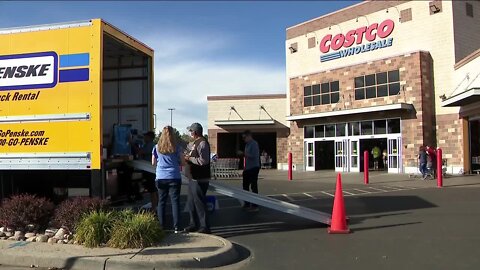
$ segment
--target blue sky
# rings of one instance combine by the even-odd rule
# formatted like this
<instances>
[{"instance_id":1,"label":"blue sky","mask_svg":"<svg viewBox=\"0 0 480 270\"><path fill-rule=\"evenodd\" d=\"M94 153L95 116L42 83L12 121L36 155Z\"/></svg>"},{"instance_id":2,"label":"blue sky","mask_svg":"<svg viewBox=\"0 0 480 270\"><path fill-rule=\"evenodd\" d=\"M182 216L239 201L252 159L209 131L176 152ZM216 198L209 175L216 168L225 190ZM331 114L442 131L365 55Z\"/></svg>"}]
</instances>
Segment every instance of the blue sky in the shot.
<instances>
[{"instance_id":1,"label":"blue sky","mask_svg":"<svg viewBox=\"0 0 480 270\"><path fill-rule=\"evenodd\" d=\"M88 1L82 2L0 1L0 28L63 22L96 18L102 18L153 48L155 52L155 111L159 127L170 123L170 112L166 109L174 106L173 119L173 126L181 132L186 132L185 127L195 121L207 126L207 95L230 95L280 93L285 93L285 53L284 49L286 28L354 4L360 1L235 1L231 2L211 1L157 1L139 2L135 1L105 2Z\"/></svg>"}]
</instances>

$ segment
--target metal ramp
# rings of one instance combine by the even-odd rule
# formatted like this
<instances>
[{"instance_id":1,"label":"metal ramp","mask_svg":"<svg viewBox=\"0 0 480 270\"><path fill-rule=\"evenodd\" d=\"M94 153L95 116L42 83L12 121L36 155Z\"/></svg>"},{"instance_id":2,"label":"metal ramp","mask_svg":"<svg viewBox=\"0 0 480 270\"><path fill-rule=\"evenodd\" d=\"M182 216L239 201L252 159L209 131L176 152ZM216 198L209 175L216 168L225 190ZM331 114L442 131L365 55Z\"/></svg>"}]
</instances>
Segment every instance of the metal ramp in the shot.
<instances>
[{"instance_id":1,"label":"metal ramp","mask_svg":"<svg viewBox=\"0 0 480 270\"><path fill-rule=\"evenodd\" d=\"M279 200L262 195L246 191L240 188L235 187L212 180L210 181L209 190L223 195L256 204L268 208L307 219L329 225L331 224L331 215L326 213L290 203ZM149 163L146 161L135 160L127 162L129 165L136 169L145 171L155 173L155 168ZM182 175L182 182L187 183L188 179Z\"/></svg>"}]
</instances>

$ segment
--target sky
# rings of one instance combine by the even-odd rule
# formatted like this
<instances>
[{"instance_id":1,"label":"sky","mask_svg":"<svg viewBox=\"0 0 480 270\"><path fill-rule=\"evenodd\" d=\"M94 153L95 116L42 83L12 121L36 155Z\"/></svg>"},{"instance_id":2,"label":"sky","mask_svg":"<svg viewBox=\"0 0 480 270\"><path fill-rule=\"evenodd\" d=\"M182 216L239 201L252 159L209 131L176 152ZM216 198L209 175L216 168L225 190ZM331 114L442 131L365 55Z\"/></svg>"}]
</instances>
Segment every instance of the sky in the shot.
<instances>
[{"instance_id":1,"label":"sky","mask_svg":"<svg viewBox=\"0 0 480 270\"><path fill-rule=\"evenodd\" d=\"M266 94L286 94L285 75L285 42L286 28L354 4L360 1L144 1L54 1L50 2L36 1L0 1L0 28L17 27L31 25L55 23L102 18L155 50L154 66L155 112L157 119L157 130L170 123L170 112L167 108L176 108L172 111L173 127L186 134L186 127L194 122L200 122L207 131L207 96Z\"/></svg>"}]
</instances>

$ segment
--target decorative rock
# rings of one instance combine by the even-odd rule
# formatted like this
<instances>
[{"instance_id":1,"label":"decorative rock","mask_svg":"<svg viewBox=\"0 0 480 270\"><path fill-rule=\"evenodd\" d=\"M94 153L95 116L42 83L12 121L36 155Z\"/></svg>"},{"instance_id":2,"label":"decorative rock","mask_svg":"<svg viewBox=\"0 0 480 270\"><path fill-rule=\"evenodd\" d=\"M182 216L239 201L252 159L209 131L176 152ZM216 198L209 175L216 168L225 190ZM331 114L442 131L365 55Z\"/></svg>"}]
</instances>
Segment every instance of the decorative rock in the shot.
<instances>
[{"instance_id":1,"label":"decorative rock","mask_svg":"<svg viewBox=\"0 0 480 270\"><path fill-rule=\"evenodd\" d=\"M54 238L49 238L47 242L53 244L53 243L57 243L58 240Z\"/></svg>"},{"instance_id":2,"label":"decorative rock","mask_svg":"<svg viewBox=\"0 0 480 270\"><path fill-rule=\"evenodd\" d=\"M12 232L13 234L14 230L12 228L8 228L7 226L6 232Z\"/></svg>"},{"instance_id":3,"label":"decorative rock","mask_svg":"<svg viewBox=\"0 0 480 270\"><path fill-rule=\"evenodd\" d=\"M66 243L69 244L73 244L76 242L73 240L74 239L70 240Z\"/></svg>"},{"instance_id":4,"label":"decorative rock","mask_svg":"<svg viewBox=\"0 0 480 270\"><path fill-rule=\"evenodd\" d=\"M37 235L36 238L36 242L47 242L48 240L48 236L46 235Z\"/></svg>"},{"instance_id":5,"label":"decorative rock","mask_svg":"<svg viewBox=\"0 0 480 270\"><path fill-rule=\"evenodd\" d=\"M26 226L26 230L29 232L33 232L35 229L35 225L31 224L29 224Z\"/></svg>"},{"instance_id":6,"label":"decorative rock","mask_svg":"<svg viewBox=\"0 0 480 270\"><path fill-rule=\"evenodd\" d=\"M14 236L18 237L22 236L20 237L24 237L24 233L21 231L15 231Z\"/></svg>"},{"instance_id":7,"label":"decorative rock","mask_svg":"<svg viewBox=\"0 0 480 270\"><path fill-rule=\"evenodd\" d=\"M30 237L25 240L28 242L36 242L36 240L37 236L32 236L34 237Z\"/></svg>"},{"instance_id":8,"label":"decorative rock","mask_svg":"<svg viewBox=\"0 0 480 270\"><path fill-rule=\"evenodd\" d=\"M54 235L53 233L45 232L45 235L50 238L55 236Z\"/></svg>"},{"instance_id":9,"label":"decorative rock","mask_svg":"<svg viewBox=\"0 0 480 270\"><path fill-rule=\"evenodd\" d=\"M46 236L47 234L51 234L55 235L57 231L56 229L46 229L45 232Z\"/></svg>"},{"instance_id":10,"label":"decorative rock","mask_svg":"<svg viewBox=\"0 0 480 270\"><path fill-rule=\"evenodd\" d=\"M5 227L0 227L0 232L5 232L6 231Z\"/></svg>"},{"instance_id":11,"label":"decorative rock","mask_svg":"<svg viewBox=\"0 0 480 270\"><path fill-rule=\"evenodd\" d=\"M78 242L78 240L74 240L73 243L73 244L77 245L81 243Z\"/></svg>"},{"instance_id":12,"label":"decorative rock","mask_svg":"<svg viewBox=\"0 0 480 270\"><path fill-rule=\"evenodd\" d=\"M60 240L56 243L59 244L66 244L62 241L64 240Z\"/></svg>"},{"instance_id":13,"label":"decorative rock","mask_svg":"<svg viewBox=\"0 0 480 270\"><path fill-rule=\"evenodd\" d=\"M6 234L2 231L0 231L0 237L4 237L5 235Z\"/></svg>"},{"instance_id":14,"label":"decorative rock","mask_svg":"<svg viewBox=\"0 0 480 270\"><path fill-rule=\"evenodd\" d=\"M74 238L72 234L67 234L69 235L65 235L65 239L68 240L72 240Z\"/></svg>"},{"instance_id":15,"label":"decorative rock","mask_svg":"<svg viewBox=\"0 0 480 270\"><path fill-rule=\"evenodd\" d=\"M7 231L6 233L5 231L5 236L8 237L12 237L14 234L11 232Z\"/></svg>"},{"instance_id":16,"label":"decorative rock","mask_svg":"<svg viewBox=\"0 0 480 270\"><path fill-rule=\"evenodd\" d=\"M36 236L36 233L26 233L25 236L26 238L30 238Z\"/></svg>"},{"instance_id":17,"label":"decorative rock","mask_svg":"<svg viewBox=\"0 0 480 270\"><path fill-rule=\"evenodd\" d=\"M68 231L63 228L61 228L55 233L54 237L58 239L64 239L64 236L67 232Z\"/></svg>"},{"instance_id":18,"label":"decorative rock","mask_svg":"<svg viewBox=\"0 0 480 270\"><path fill-rule=\"evenodd\" d=\"M15 237L16 236L12 236L7 239L8 240L16 240Z\"/></svg>"}]
</instances>

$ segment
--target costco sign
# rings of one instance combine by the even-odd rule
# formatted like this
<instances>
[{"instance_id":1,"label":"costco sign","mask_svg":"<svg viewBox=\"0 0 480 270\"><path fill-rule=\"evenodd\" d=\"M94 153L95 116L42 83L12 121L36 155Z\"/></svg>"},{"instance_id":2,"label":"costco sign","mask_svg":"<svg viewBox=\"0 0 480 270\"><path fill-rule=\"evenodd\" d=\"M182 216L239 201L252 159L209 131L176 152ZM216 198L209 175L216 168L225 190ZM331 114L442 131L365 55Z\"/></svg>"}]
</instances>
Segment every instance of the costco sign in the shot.
<instances>
[{"instance_id":1,"label":"costco sign","mask_svg":"<svg viewBox=\"0 0 480 270\"><path fill-rule=\"evenodd\" d=\"M393 38L388 38L393 31L395 25L393 21L388 19L380 23L374 23L369 26L364 26L347 32L346 34L340 33L334 36L330 34L323 37L320 43L320 51L325 54L320 57L321 62L329 61L344 57L384 48L392 46L393 42ZM366 44L361 44L366 41L370 42ZM355 44L359 46L351 47Z\"/></svg>"}]
</instances>

